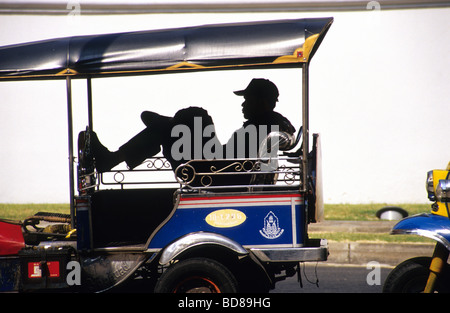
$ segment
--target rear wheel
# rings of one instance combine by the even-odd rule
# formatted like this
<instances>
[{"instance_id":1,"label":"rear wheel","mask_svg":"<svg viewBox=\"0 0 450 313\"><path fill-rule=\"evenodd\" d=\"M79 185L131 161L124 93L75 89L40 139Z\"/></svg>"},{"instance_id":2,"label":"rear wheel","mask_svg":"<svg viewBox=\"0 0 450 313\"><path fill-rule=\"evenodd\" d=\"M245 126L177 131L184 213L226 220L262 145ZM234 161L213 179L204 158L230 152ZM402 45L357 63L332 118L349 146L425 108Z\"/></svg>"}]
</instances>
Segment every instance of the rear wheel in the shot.
<instances>
[{"instance_id":1,"label":"rear wheel","mask_svg":"<svg viewBox=\"0 0 450 313\"><path fill-rule=\"evenodd\" d=\"M168 268L161 276L155 288L155 293L237 293L237 282L233 274L224 266L220 263L214 260L206 258L194 258L178 262Z\"/></svg>"}]
</instances>

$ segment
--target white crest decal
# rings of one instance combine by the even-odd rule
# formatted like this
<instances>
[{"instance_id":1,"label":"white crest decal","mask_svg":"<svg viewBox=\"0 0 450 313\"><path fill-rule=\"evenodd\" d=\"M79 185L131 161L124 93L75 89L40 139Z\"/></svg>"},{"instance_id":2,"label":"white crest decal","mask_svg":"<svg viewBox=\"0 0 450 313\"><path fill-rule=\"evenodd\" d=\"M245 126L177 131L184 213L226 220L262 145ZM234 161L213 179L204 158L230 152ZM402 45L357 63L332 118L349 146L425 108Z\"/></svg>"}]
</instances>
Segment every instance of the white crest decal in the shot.
<instances>
[{"instance_id":1,"label":"white crest decal","mask_svg":"<svg viewBox=\"0 0 450 313\"><path fill-rule=\"evenodd\" d=\"M281 229L279 225L279 221L276 215L271 211L265 216L264 221L264 227L263 229L259 231L262 236L268 239L275 239L281 236L285 229Z\"/></svg>"}]
</instances>

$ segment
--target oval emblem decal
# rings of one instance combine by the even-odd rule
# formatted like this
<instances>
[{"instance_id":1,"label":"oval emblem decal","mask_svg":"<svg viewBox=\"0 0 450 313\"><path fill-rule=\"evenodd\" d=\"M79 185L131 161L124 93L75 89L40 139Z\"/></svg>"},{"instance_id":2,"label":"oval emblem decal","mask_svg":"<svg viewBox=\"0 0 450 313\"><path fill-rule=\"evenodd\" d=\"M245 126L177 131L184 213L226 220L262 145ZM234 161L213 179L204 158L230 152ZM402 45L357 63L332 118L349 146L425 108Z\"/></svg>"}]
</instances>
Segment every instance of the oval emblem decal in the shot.
<instances>
[{"instance_id":1,"label":"oval emblem decal","mask_svg":"<svg viewBox=\"0 0 450 313\"><path fill-rule=\"evenodd\" d=\"M205 221L210 225L214 227L221 228L229 228L237 226L243 223L246 219L246 215L242 212L237 210L231 209L223 209L217 210L212 212L206 216Z\"/></svg>"}]
</instances>

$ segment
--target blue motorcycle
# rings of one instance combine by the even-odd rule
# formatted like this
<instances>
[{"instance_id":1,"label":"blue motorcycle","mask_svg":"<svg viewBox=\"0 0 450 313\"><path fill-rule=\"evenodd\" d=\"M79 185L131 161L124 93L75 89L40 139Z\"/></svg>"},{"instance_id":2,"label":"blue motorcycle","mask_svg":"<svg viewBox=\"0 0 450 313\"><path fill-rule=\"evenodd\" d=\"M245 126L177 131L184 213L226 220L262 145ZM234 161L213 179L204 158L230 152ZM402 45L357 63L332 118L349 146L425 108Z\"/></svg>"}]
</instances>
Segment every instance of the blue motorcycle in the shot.
<instances>
[{"instance_id":1,"label":"blue motorcycle","mask_svg":"<svg viewBox=\"0 0 450 313\"><path fill-rule=\"evenodd\" d=\"M401 263L393 269L387 278L384 285L383 292L392 293L409 293L422 292L426 293L439 292L450 292L450 265L447 263L450 249L450 211L449 207L450 199L450 163L445 170L433 170L428 172L426 185L429 199L433 202L431 209L431 213L424 213L405 218L396 224L392 229L391 234L411 234L431 238L437 242L432 257L415 257L407 260Z\"/></svg>"}]
</instances>

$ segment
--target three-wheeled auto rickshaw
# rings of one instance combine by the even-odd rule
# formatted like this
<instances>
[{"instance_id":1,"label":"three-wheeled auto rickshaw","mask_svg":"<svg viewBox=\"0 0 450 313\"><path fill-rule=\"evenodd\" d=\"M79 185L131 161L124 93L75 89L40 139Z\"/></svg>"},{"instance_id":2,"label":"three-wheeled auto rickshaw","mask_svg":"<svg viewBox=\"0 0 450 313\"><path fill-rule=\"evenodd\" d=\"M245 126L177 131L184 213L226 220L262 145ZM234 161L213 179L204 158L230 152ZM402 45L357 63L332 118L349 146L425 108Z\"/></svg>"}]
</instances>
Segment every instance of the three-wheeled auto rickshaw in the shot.
<instances>
[{"instance_id":1,"label":"three-wheeled auto rickshaw","mask_svg":"<svg viewBox=\"0 0 450 313\"><path fill-rule=\"evenodd\" d=\"M211 25L184 28L62 38L9 46L0 48L0 81L36 80L65 80L67 93L70 197L70 215L47 213L39 213L25 220L16 222L4 220L0 221L0 282L2 291L22 291L45 290L95 292L111 290L144 282L142 291L179 293L188 292L267 292L280 280L298 273L301 262L328 260L327 240L308 238L308 224L318 222L323 218L320 138L318 134L309 135L309 68L311 60L332 23L332 17ZM104 78L172 74L199 71L262 69L290 68L299 70L299 86L302 90L302 125L296 125L297 133L293 136L280 131L268 134L271 147L276 143L276 155L231 160L224 168L211 167L198 172L192 164L205 160L191 160L175 169L160 155L146 160L147 167L130 170L125 168L102 172L95 170L95 159L90 152L94 127L93 112L92 82ZM87 85L88 123L86 130L80 133L75 152L72 115L72 80L85 80ZM251 175L249 184L216 187L211 182L221 175ZM174 189L153 179L162 171L171 172ZM202 183L193 186L194 179ZM138 173L138 178L129 178Z\"/></svg>"},{"instance_id":2,"label":"three-wheeled auto rickshaw","mask_svg":"<svg viewBox=\"0 0 450 313\"><path fill-rule=\"evenodd\" d=\"M405 218L398 222L392 229L391 234L416 235L432 239L436 241L436 245L432 256L418 256L404 261L395 267L391 272L387 278L384 285L383 291L389 293L414 293L423 292L427 293L438 292L450 293L450 267L448 263L448 258L450 250L450 211L449 207L450 199L450 162L446 169L435 169L427 173L426 186L429 200L433 202L429 213L425 213L419 214Z\"/></svg>"}]
</instances>

